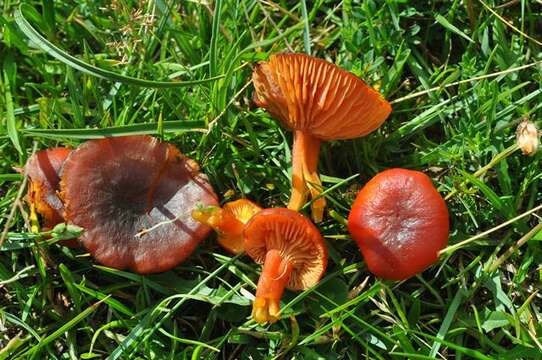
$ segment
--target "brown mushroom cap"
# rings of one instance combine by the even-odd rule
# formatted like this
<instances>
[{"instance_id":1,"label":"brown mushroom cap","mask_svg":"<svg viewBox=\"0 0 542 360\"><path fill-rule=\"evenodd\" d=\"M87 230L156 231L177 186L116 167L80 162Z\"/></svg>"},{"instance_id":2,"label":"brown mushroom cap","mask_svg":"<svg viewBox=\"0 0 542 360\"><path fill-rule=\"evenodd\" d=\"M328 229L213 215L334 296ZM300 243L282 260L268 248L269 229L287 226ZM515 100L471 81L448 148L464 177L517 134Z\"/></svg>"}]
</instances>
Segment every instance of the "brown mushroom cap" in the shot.
<instances>
[{"instance_id":1,"label":"brown mushroom cap","mask_svg":"<svg viewBox=\"0 0 542 360\"><path fill-rule=\"evenodd\" d=\"M269 61L259 63L253 74L253 80L256 88L255 101L258 106L265 108L288 127L293 130L302 130L321 140L349 139L364 136L378 128L391 112L391 106L378 91L371 88L363 81L354 75L329 62L303 54L277 54L270 56Z\"/></svg>"},{"instance_id":2,"label":"brown mushroom cap","mask_svg":"<svg viewBox=\"0 0 542 360\"><path fill-rule=\"evenodd\" d=\"M246 225L243 234L245 241L245 251L255 262L263 264L268 251L275 249L279 251L281 258L292 264L292 271L286 287L292 290L303 290L315 285L320 279L325 271L327 264L327 249L320 233L313 223L298 212L283 208L265 209L254 215Z\"/></svg>"},{"instance_id":3,"label":"brown mushroom cap","mask_svg":"<svg viewBox=\"0 0 542 360\"><path fill-rule=\"evenodd\" d=\"M211 228L192 219L191 212L197 206L217 206L217 198L205 175L200 173L198 164L181 154L173 145L161 142L157 139L149 136L128 136L88 141L75 150L66 161L62 170L61 195L65 203L65 216L68 222L83 227L85 231L80 240L95 259L104 265L120 269L128 268L139 273L152 273L168 270L181 262L190 255L200 241L208 235Z\"/></svg>"},{"instance_id":4,"label":"brown mushroom cap","mask_svg":"<svg viewBox=\"0 0 542 360\"><path fill-rule=\"evenodd\" d=\"M24 173L29 177L29 182L27 200L30 204L42 218L43 222L43 228L47 230L64 221L62 214L64 207L57 193L59 189L60 178L59 175L62 165L72 150L71 148L57 147L39 151L32 155L27 161L24 168Z\"/></svg>"}]
</instances>

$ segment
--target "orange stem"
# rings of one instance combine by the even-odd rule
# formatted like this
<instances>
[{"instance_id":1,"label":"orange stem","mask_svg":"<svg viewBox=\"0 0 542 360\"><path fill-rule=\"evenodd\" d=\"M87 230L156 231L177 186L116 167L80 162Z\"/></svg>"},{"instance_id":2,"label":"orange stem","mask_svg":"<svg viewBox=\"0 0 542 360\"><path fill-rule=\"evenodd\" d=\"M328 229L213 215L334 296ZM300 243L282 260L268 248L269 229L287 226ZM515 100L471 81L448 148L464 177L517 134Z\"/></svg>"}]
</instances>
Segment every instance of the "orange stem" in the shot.
<instances>
[{"instance_id":1,"label":"orange stem","mask_svg":"<svg viewBox=\"0 0 542 360\"><path fill-rule=\"evenodd\" d=\"M294 139L292 153L292 192L288 206L289 209L298 211L305 203L309 192L312 199L320 195L322 187L317 168L321 141L307 133L297 130L294 134ZM312 213L312 217L315 222L321 222L323 218L323 214L326 204L325 198L322 197L313 201L311 207Z\"/></svg>"},{"instance_id":2,"label":"orange stem","mask_svg":"<svg viewBox=\"0 0 542 360\"><path fill-rule=\"evenodd\" d=\"M292 210L299 211L305 203L307 199L307 191L304 180L303 171L303 164L305 160L306 147L304 139L304 134L300 131L295 131L292 149L292 190L288 208Z\"/></svg>"},{"instance_id":3,"label":"orange stem","mask_svg":"<svg viewBox=\"0 0 542 360\"><path fill-rule=\"evenodd\" d=\"M293 269L292 263L281 256L278 250L274 249L267 252L263 268L258 282L255 300L253 306L252 316L255 321L261 324L268 322L273 323L277 321L280 317L280 301Z\"/></svg>"}]
</instances>

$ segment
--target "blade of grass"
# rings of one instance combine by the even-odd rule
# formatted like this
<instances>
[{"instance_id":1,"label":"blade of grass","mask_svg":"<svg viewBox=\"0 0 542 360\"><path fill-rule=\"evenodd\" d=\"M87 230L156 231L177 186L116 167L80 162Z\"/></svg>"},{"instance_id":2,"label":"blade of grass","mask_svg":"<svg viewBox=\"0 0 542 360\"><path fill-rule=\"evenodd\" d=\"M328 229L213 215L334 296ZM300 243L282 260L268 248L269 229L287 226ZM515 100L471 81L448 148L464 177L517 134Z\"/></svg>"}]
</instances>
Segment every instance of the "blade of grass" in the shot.
<instances>
[{"instance_id":1,"label":"blade of grass","mask_svg":"<svg viewBox=\"0 0 542 360\"><path fill-rule=\"evenodd\" d=\"M213 17L212 28L212 32L210 45L209 52L209 71L211 77L217 74L218 65L217 64L217 49L218 39L220 32L220 23L222 4L222 0L217 0L214 4L215 7Z\"/></svg>"},{"instance_id":2,"label":"blade of grass","mask_svg":"<svg viewBox=\"0 0 542 360\"><path fill-rule=\"evenodd\" d=\"M157 135L162 131L165 133L181 133L191 131L206 132L204 121L163 121L161 130L158 124L137 124L113 127L96 129L27 129L23 131L27 136L40 137L75 139L96 139L108 137L135 135L141 135L146 134Z\"/></svg>"},{"instance_id":3,"label":"blade of grass","mask_svg":"<svg viewBox=\"0 0 542 360\"><path fill-rule=\"evenodd\" d=\"M226 262L220 266L205 278L197 285L193 288L172 307L164 314L162 318L155 323L150 329L148 328L151 324L158 312L164 312L162 307L163 301L159 304L143 318L139 324L135 327L132 330L129 334L115 350L109 355L108 360L116 360L126 352L137 340L141 336L146 333L142 341L146 341L163 323L167 319L181 306L188 300L190 296L194 294L203 286L218 274L229 266L229 264L235 261L240 256L235 256L230 261Z\"/></svg>"},{"instance_id":4,"label":"blade of grass","mask_svg":"<svg viewBox=\"0 0 542 360\"><path fill-rule=\"evenodd\" d=\"M92 305L83 311L67 322L48 336L44 338L35 346L31 348L26 352L21 355L33 355L42 348L52 342L58 338L67 331L72 328L87 317L92 314L101 303L105 301L105 299Z\"/></svg>"},{"instance_id":5,"label":"blade of grass","mask_svg":"<svg viewBox=\"0 0 542 360\"><path fill-rule=\"evenodd\" d=\"M11 52L8 52L3 64L4 92L4 97L6 109L6 125L8 135L16 150L21 154L23 153L20 142L16 124L13 101L11 89L14 84L14 80L16 75L16 67Z\"/></svg>"},{"instance_id":6,"label":"blade of grass","mask_svg":"<svg viewBox=\"0 0 542 360\"><path fill-rule=\"evenodd\" d=\"M103 79L137 86L153 88L172 88L196 85L214 81L221 78L220 76L200 80L184 81L154 81L141 79L123 75L91 65L65 52L47 40L34 29L24 16L25 11L35 10L30 6L23 3L15 13L15 20L23 33L37 46L44 51L58 60L67 65L85 73Z\"/></svg>"},{"instance_id":7,"label":"blade of grass","mask_svg":"<svg viewBox=\"0 0 542 360\"><path fill-rule=\"evenodd\" d=\"M435 18L435 20L445 28L458 35L462 37L472 43L474 43L474 41L467 35L452 24L444 17L442 15L438 14Z\"/></svg>"},{"instance_id":8,"label":"blade of grass","mask_svg":"<svg viewBox=\"0 0 542 360\"><path fill-rule=\"evenodd\" d=\"M441 340L443 340L448 332L453 319L455 315L465 296L465 293L463 289L459 289L456 293L441 324L441 325L436 337L433 339L435 340L431 348L429 355L431 357L436 357L438 351L442 343Z\"/></svg>"},{"instance_id":9,"label":"blade of grass","mask_svg":"<svg viewBox=\"0 0 542 360\"><path fill-rule=\"evenodd\" d=\"M0 174L0 182L7 181L19 181L22 179L22 175L20 174Z\"/></svg>"},{"instance_id":10,"label":"blade of grass","mask_svg":"<svg viewBox=\"0 0 542 360\"><path fill-rule=\"evenodd\" d=\"M107 295L103 293L79 284L74 283L73 286L79 290L97 299L102 301L108 305L112 308L128 316L133 316L134 314L129 308L117 300L113 298L111 294Z\"/></svg>"},{"instance_id":11,"label":"blade of grass","mask_svg":"<svg viewBox=\"0 0 542 360\"><path fill-rule=\"evenodd\" d=\"M303 22L303 26L304 30L303 31L304 49L306 54L310 55L311 53L311 43L310 32L308 14L307 9L306 0L301 0L301 9Z\"/></svg>"},{"instance_id":12,"label":"blade of grass","mask_svg":"<svg viewBox=\"0 0 542 360\"><path fill-rule=\"evenodd\" d=\"M171 334L164 330L165 329L159 328L159 332L172 339L180 343L185 344L200 346L208 349L215 352L220 352L220 349L217 348L202 342L194 340L182 338L180 338Z\"/></svg>"},{"instance_id":13,"label":"blade of grass","mask_svg":"<svg viewBox=\"0 0 542 360\"><path fill-rule=\"evenodd\" d=\"M453 245L449 246L445 248L439 252L439 256L449 252L452 252L466 245L491 233L509 225L522 218L542 209L542 203L536 207L525 212L503 223L486 231L469 238Z\"/></svg>"}]
</instances>

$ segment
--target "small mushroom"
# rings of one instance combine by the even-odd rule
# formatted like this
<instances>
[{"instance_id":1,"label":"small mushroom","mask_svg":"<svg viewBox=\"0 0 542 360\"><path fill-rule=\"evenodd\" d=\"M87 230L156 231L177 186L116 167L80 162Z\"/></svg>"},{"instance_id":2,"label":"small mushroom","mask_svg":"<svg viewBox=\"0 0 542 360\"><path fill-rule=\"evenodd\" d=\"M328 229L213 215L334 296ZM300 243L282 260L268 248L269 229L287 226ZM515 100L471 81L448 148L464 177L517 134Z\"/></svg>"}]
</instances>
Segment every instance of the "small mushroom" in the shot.
<instances>
[{"instance_id":1,"label":"small mushroom","mask_svg":"<svg viewBox=\"0 0 542 360\"><path fill-rule=\"evenodd\" d=\"M30 217L31 221L36 223L33 227L33 231L39 231L37 221L37 214L40 215L42 222L42 230L49 230L58 224L64 222L63 214L64 206L58 195L60 179L59 173L64 162L72 150L71 148L61 147L57 147L39 151L33 154L27 161L24 168L24 172L28 177L28 187L26 199L30 208ZM73 240L66 240L59 242L70 247L77 247L77 241Z\"/></svg>"},{"instance_id":2,"label":"small mushroom","mask_svg":"<svg viewBox=\"0 0 542 360\"><path fill-rule=\"evenodd\" d=\"M241 199L225 203L222 208L214 206L205 208L198 208L192 212L192 217L199 222L210 226L218 233L217 240L220 245L229 252L236 255L244 252L244 246L242 234L244 225L251 219L253 215L260 211L261 207L249 200L245 199Z\"/></svg>"},{"instance_id":3,"label":"small mushroom","mask_svg":"<svg viewBox=\"0 0 542 360\"><path fill-rule=\"evenodd\" d=\"M243 232L246 253L257 263L264 264L257 286L256 297L253 304L252 318L258 323L275 322L280 318L280 300L285 288L292 290L304 290L317 284L325 271L327 264L327 250L322 237L318 230L311 221L296 211L282 208L265 209L254 215L246 225Z\"/></svg>"},{"instance_id":4,"label":"small mushroom","mask_svg":"<svg viewBox=\"0 0 542 360\"><path fill-rule=\"evenodd\" d=\"M260 62L253 72L255 91L254 100L257 106L267 109L271 114L294 132L292 155L292 192L288 206L289 209L298 210L305 204L309 191L312 198L312 217L315 222L321 222L326 200L321 196L321 183L317 169L320 145L322 141L349 139L365 136L379 127L391 112L391 106L380 94L354 75L326 61L302 54L277 54L271 56L268 62Z\"/></svg>"},{"instance_id":5,"label":"small mushroom","mask_svg":"<svg viewBox=\"0 0 542 360\"><path fill-rule=\"evenodd\" d=\"M153 273L167 270L177 265L189 256L201 240L209 234L211 228L192 219L191 212L197 205L217 206L217 198L206 176L200 173L196 163L179 152L176 147L149 136L128 136L88 141L73 151L64 164L61 176L61 196L65 204L65 218L70 223L85 228L80 241L98 262L117 269L127 268L139 273Z\"/></svg>"},{"instance_id":6,"label":"small mushroom","mask_svg":"<svg viewBox=\"0 0 542 360\"><path fill-rule=\"evenodd\" d=\"M348 218L348 228L352 238L356 241L371 272L384 279L397 280L406 279L425 269L438 260L438 252L447 245L449 230L449 222L447 206L427 175L417 171L396 168L381 172L371 179L360 191L355 200Z\"/></svg>"}]
</instances>

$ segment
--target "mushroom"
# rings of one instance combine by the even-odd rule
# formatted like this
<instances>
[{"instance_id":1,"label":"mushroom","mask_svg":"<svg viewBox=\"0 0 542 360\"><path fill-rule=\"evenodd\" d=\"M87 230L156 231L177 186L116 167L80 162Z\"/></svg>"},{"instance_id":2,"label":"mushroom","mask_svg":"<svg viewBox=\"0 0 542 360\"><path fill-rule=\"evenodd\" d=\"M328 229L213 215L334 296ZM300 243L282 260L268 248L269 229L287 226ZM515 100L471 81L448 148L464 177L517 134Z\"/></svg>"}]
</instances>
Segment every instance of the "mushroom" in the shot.
<instances>
[{"instance_id":1,"label":"mushroom","mask_svg":"<svg viewBox=\"0 0 542 360\"><path fill-rule=\"evenodd\" d=\"M425 269L438 259L438 252L447 245L449 230L449 223L447 206L427 175L417 171L396 168L381 172L371 179L360 191L355 200L348 218L348 228L352 238L356 241L371 272L384 279L399 280L406 279Z\"/></svg>"},{"instance_id":2,"label":"mushroom","mask_svg":"<svg viewBox=\"0 0 542 360\"><path fill-rule=\"evenodd\" d=\"M249 200L245 199L241 199L225 203L222 208L215 206L204 208L198 208L192 212L192 217L199 222L210 226L218 233L217 240L220 245L229 252L236 255L244 252L244 246L242 234L244 225L250 220L252 216L261 210L261 207Z\"/></svg>"},{"instance_id":3,"label":"mushroom","mask_svg":"<svg viewBox=\"0 0 542 360\"><path fill-rule=\"evenodd\" d=\"M37 217L38 213L42 220L42 230L49 230L58 224L64 222L63 214L64 206L58 195L60 179L59 175L62 165L72 150L71 148L61 147L57 147L39 151L33 154L27 161L24 168L24 172L29 178L26 200L29 204L30 210L30 217L32 224L32 232L38 232ZM74 240L63 240L61 244L71 247L76 247L78 243Z\"/></svg>"},{"instance_id":4,"label":"mushroom","mask_svg":"<svg viewBox=\"0 0 542 360\"><path fill-rule=\"evenodd\" d=\"M312 198L312 217L315 222L321 222L326 201L321 195L321 183L317 170L319 150L322 141L357 138L368 134L378 128L391 112L391 106L380 94L354 75L326 61L302 54L277 54L271 56L268 62L259 62L253 73L253 80L255 87L254 100L257 106L267 109L271 115L279 120L294 132L292 155L292 191L288 208L294 210L299 210L305 203L309 191Z\"/></svg>"},{"instance_id":5,"label":"mushroom","mask_svg":"<svg viewBox=\"0 0 542 360\"><path fill-rule=\"evenodd\" d=\"M198 206L217 206L217 198L206 176L200 173L196 163L179 152L176 147L149 136L128 136L87 141L73 151L64 164L61 175L61 196L65 204L65 217L67 222L85 228L80 241L97 261L107 266L119 269L127 268L139 273L152 273L169 270L187 258L201 240L209 234L211 228L192 219L191 212Z\"/></svg>"},{"instance_id":6,"label":"mushroom","mask_svg":"<svg viewBox=\"0 0 542 360\"><path fill-rule=\"evenodd\" d=\"M265 209L254 215L245 226L243 233L246 253L257 263L264 264L257 286L256 297L253 304L252 318L258 323L275 322L280 318L280 300L285 288L292 290L304 290L317 284L325 271L327 264L327 250L322 237L318 230L311 221L296 211L283 208Z\"/></svg>"}]
</instances>

